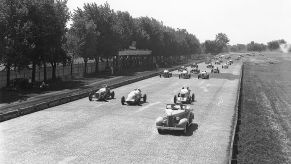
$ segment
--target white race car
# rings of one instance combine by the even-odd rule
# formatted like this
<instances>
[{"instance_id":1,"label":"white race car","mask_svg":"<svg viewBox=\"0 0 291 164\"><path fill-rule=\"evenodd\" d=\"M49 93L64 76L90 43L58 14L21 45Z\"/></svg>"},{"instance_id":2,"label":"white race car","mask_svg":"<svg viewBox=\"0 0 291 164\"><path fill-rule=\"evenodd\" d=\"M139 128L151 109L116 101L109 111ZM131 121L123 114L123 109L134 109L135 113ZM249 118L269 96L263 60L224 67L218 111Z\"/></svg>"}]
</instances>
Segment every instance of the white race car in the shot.
<instances>
[{"instance_id":1,"label":"white race car","mask_svg":"<svg viewBox=\"0 0 291 164\"><path fill-rule=\"evenodd\" d=\"M143 96L140 89L135 89L129 93L126 99L123 95L121 99L121 104L124 105L126 104L131 105L140 105L142 102L145 103L147 99L147 95L145 93Z\"/></svg>"},{"instance_id":2,"label":"white race car","mask_svg":"<svg viewBox=\"0 0 291 164\"><path fill-rule=\"evenodd\" d=\"M191 91L188 87L186 88L183 87L178 94L174 96L174 102L175 104L179 103L184 104L190 104L195 101L195 96L193 92L191 96Z\"/></svg>"}]
</instances>

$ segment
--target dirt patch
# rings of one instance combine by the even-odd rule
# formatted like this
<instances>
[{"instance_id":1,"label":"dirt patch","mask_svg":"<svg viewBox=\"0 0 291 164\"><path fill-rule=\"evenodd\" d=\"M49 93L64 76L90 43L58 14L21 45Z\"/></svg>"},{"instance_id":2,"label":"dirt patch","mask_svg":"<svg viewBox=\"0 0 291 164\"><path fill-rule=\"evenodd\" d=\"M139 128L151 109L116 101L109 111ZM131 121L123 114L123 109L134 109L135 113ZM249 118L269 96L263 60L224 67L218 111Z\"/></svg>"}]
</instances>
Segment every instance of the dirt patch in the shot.
<instances>
[{"instance_id":1,"label":"dirt patch","mask_svg":"<svg viewBox=\"0 0 291 164\"><path fill-rule=\"evenodd\" d=\"M240 122L238 134L238 148L237 163L254 163L258 164L262 163L291 163L291 110L289 102L291 102L291 74L289 73L291 70L291 62L275 54L265 54L266 57L262 58L254 58L245 63L244 70L244 77L242 81L242 85L240 111ZM269 62L273 60L273 64Z\"/></svg>"}]
</instances>

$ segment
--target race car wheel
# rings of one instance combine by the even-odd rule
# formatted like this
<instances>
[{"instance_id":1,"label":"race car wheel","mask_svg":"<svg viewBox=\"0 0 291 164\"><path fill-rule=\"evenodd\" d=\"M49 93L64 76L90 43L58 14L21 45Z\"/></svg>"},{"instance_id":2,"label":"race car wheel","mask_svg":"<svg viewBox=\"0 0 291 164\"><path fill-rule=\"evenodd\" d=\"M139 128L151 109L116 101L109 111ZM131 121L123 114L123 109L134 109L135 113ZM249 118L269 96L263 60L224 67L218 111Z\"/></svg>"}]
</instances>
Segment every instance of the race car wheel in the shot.
<instances>
[{"instance_id":1,"label":"race car wheel","mask_svg":"<svg viewBox=\"0 0 291 164\"><path fill-rule=\"evenodd\" d=\"M164 134L164 131L161 129L157 129L159 134Z\"/></svg>"},{"instance_id":2,"label":"race car wheel","mask_svg":"<svg viewBox=\"0 0 291 164\"><path fill-rule=\"evenodd\" d=\"M184 134L188 133L187 132L188 122L183 131Z\"/></svg>"},{"instance_id":3,"label":"race car wheel","mask_svg":"<svg viewBox=\"0 0 291 164\"><path fill-rule=\"evenodd\" d=\"M146 103L147 97L147 95L145 93L143 96L143 102Z\"/></svg>"},{"instance_id":4,"label":"race car wheel","mask_svg":"<svg viewBox=\"0 0 291 164\"><path fill-rule=\"evenodd\" d=\"M115 92L113 90L111 93L111 99L114 99L115 95Z\"/></svg>"},{"instance_id":5,"label":"race car wheel","mask_svg":"<svg viewBox=\"0 0 291 164\"><path fill-rule=\"evenodd\" d=\"M179 80L181 77L181 75L179 75Z\"/></svg>"},{"instance_id":6,"label":"race car wheel","mask_svg":"<svg viewBox=\"0 0 291 164\"><path fill-rule=\"evenodd\" d=\"M92 101L92 97L94 93L90 92L92 93L89 93L89 101Z\"/></svg>"},{"instance_id":7,"label":"race car wheel","mask_svg":"<svg viewBox=\"0 0 291 164\"><path fill-rule=\"evenodd\" d=\"M195 96L193 92L191 99L192 99L192 102L196 101L195 100Z\"/></svg>"},{"instance_id":8,"label":"race car wheel","mask_svg":"<svg viewBox=\"0 0 291 164\"><path fill-rule=\"evenodd\" d=\"M174 99L174 104L176 104L177 100L177 96L175 94Z\"/></svg>"},{"instance_id":9,"label":"race car wheel","mask_svg":"<svg viewBox=\"0 0 291 164\"><path fill-rule=\"evenodd\" d=\"M121 99L121 104L124 105L125 105L125 97L123 95Z\"/></svg>"}]
</instances>

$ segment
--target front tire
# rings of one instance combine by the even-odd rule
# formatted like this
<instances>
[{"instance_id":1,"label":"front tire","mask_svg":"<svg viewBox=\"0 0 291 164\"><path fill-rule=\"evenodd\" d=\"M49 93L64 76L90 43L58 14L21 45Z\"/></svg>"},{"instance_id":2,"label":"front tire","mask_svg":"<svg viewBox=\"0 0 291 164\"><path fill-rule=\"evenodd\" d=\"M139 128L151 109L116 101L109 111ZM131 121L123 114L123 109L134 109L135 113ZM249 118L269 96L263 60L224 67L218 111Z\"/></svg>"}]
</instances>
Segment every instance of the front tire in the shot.
<instances>
[{"instance_id":1,"label":"front tire","mask_svg":"<svg viewBox=\"0 0 291 164\"><path fill-rule=\"evenodd\" d=\"M143 102L146 103L147 99L147 95L145 93L143 96Z\"/></svg>"},{"instance_id":2,"label":"front tire","mask_svg":"<svg viewBox=\"0 0 291 164\"><path fill-rule=\"evenodd\" d=\"M115 95L115 92L113 90L111 93L111 99L114 99Z\"/></svg>"},{"instance_id":3,"label":"front tire","mask_svg":"<svg viewBox=\"0 0 291 164\"><path fill-rule=\"evenodd\" d=\"M92 101L92 98L94 93L90 92L92 93L89 93L89 101Z\"/></svg>"},{"instance_id":4,"label":"front tire","mask_svg":"<svg viewBox=\"0 0 291 164\"><path fill-rule=\"evenodd\" d=\"M177 102L177 96L175 94L174 99L174 104L178 103Z\"/></svg>"},{"instance_id":5,"label":"front tire","mask_svg":"<svg viewBox=\"0 0 291 164\"><path fill-rule=\"evenodd\" d=\"M193 92L191 99L192 99L192 102L196 101L195 100L195 96Z\"/></svg>"}]
</instances>

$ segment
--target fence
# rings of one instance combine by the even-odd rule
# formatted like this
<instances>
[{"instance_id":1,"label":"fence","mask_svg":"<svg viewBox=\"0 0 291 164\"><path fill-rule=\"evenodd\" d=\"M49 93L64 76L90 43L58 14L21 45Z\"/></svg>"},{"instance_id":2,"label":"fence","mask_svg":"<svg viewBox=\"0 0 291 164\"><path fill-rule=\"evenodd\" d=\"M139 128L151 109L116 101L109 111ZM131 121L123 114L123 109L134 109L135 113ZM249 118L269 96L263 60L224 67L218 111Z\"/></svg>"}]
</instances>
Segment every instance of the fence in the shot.
<instances>
[{"instance_id":1,"label":"fence","mask_svg":"<svg viewBox=\"0 0 291 164\"><path fill-rule=\"evenodd\" d=\"M59 65L56 69L56 76L63 79L71 78L71 66L69 65L65 66ZM32 70L25 69L27 70L17 71L11 70L10 73L10 80L12 80L18 78L27 78L27 79L31 78L32 74ZM83 77L84 75L85 64L83 63L78 63L73 65L73 77ZM37 67L36 71L35 80L38 81L43 81L44 77L44 72L42 67ZM7 73L3 70L4 71L0 71L0 88L5 87L7 83L6 77ZM87 73L91 73L95 71L95 68L96 64L94 63L87 63ZM48 64L47 66L47 79L51 79L52 77L52 69ZM103 71L105 70L106 62L100 62L99 64L98 62L98 67L99 71ZM111 65L111 62L108 64Z\"/></svg>"}]
</instances>

